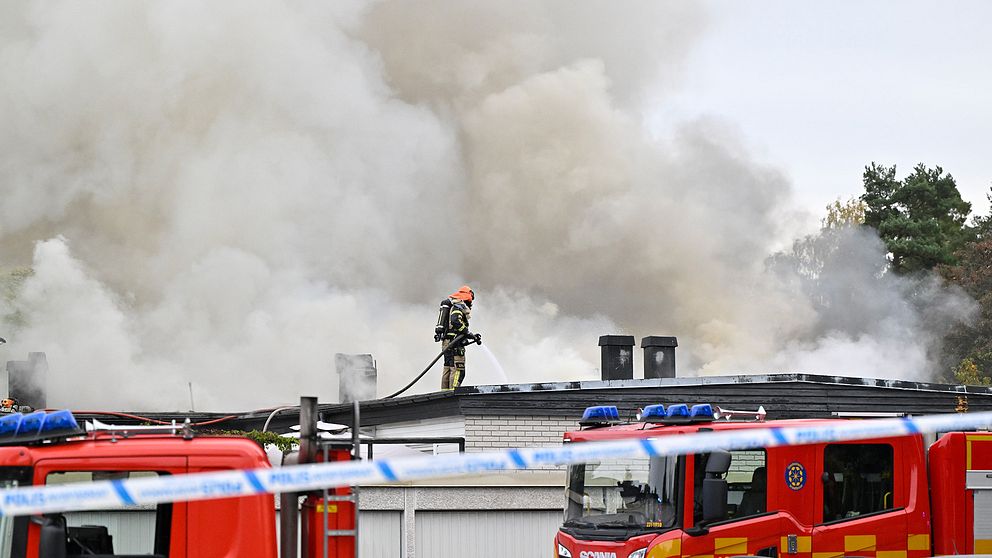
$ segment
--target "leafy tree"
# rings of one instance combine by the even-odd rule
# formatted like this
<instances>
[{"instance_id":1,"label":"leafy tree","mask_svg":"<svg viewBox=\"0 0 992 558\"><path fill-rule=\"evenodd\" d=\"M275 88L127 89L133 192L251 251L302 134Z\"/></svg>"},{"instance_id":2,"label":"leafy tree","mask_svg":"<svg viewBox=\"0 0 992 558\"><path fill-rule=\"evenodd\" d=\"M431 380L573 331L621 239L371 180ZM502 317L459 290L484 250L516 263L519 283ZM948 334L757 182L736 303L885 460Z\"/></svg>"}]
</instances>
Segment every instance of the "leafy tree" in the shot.
<instances>
[{"instance_id":1,"label":"leafy tree","mask_svg":"<svg viewBox=\"0 0 992 558\"><path fill-rule=\"evenodd\" d=\"M978 367L973 359L965 358L954 371L954 380L958 383L964 385L992 386L992 380L988 376L984 376L980 374Z\"/></svg>"},{"instance_id":2,"label":"leafy tree","mask_svg":"<svg viewBox=\"0 0 992 558\"><path fill-rule=\"evenodd\" d=\"M992 192L985 195L989 201L990 207L990 211L989 215L981 216L975 216L973 219L973 224L974 232L978 241L980 241L992 239Z\"/></svg>"},{"instance_id":3,"label":"leafy tree","mask_svg":"<svg viewBox=\"0 0 992 558\"><path fill-rule=\"evenodd\" d=\"M981 377L988 378L992 373L992 236L981 234L979 239L967 245L957 253L958 264L953 266L942 266L938 268L942 276L949 282L957 285L977 301L979 308L978 316L974 322L956 328L945 338L945 353L953 360L960 359L958 370L968 362L974 365Z\"/></svg>"},{"instance_id":4,"label":"leafy tree","mask_svg":"<svg viewBox=\"0 0 992 558\"><path fill-rule=\"evenodd\" d=\"M845 202L838 199L826 206L826 215L821 221L821 230L817 233L795 240L790 251L773 256L770 263L775 267L784 266L789 269L794 269L803 280L817 281L827 263L837 256L838 251L843 249L844 245L850 241L852 227L863 225L866 205L859 198L852 198ZM878 271L884 270L884 261L883 266Z\"/></svg>"},{"instance_id":5,"label":"leafy tree","mask_svg":"<svg viewBox=\"0 0 992 558\"><path fill-rule=\"evenodd\" d=\"M827 206L825 216L821 221L821 229L815 233L795 240L790 249L775 254L766 261L767 269L784 282L800 290L816 311L816 324L808 324L809 331L841 330L855 336L869 329L873 324L863 318L863 313L851 309L877 308L882 301L873 296L882 287L872 284L885 280L888 270L888 262L880 251L881 243L873 231L861 226L864 213L864 203L857 198L843 202L838 199ZM854 283L860 288L849 288Z\"/></svg>"},{"instance_id":6,"label":"leafy tree","mask_svg":"<svg viewBox=\"0 0 992 558\"><path fill-rule=\"evenodd\" d=\"M957 261L954 254L974 237L974 231L965 224L972 205L962 199L952 176L938 166L931 169L922 164L917 165L909 176L900 181L896 177L896 166L887 167L873 163L865 168L863 178L865 192L860 198L866 204L865 224L876 229L890 253L892 269L899 273L905 273L932 269L938 265L954 265Z\"/></svg>"},{"instance_id":7,"label":"leafy tree","mask_svg":"<svg viewBox=\"0 0 992 558\"><path fill-rule=\"evenodd\" d=\"M864 224L867 206L865 202L859 198L852 198L847 201L842 203L839 198L826 206L827 215L821 221L821 229L835 229L844 227Z\"/></svg>"}]
</instances>

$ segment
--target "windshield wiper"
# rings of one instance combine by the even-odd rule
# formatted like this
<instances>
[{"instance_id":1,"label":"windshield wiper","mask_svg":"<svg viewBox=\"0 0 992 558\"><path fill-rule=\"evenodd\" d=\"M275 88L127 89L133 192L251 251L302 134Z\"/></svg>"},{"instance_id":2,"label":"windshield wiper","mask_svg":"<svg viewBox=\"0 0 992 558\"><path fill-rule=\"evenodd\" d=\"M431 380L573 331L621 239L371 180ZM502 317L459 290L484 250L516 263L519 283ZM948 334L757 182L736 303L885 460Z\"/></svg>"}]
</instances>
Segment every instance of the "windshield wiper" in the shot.
<instances>
[{"instance_id":1,"label":"windshield wiper","mask_svg":"<svg viewBox=\"0 0 992 558\"><path fill-rule=\"evenodd\" d=\"M596 523L596 527L619 527L623 528L634 527L644 527L644 525L639 523L620 520L616 520L604 522Z\"/></svg>"},{"instance_id":2,"label":"windshield wiper","mask_svg":"<svg viewBox=\"0 0 992 558\"><path fill-rule=\"evenodd\" d=\"M582 518L574 518L568 520L563 523L564 526L578 526L591 527L595 528L598 524L595 522Z\"/></svg>"},{"instance_id":3,"label":"windshield wiper","mask_svg":"<svg viewBox=\"0 0 992 558\"><path fill-rule=\"evenodd\" d=\"M599 529L626 528L645 528L643 524L629 522L621 520L616 520L600 522L584 519L577 518L566 521L563 525L565 526L584 527Z\"/></svg>"}]
</instances>

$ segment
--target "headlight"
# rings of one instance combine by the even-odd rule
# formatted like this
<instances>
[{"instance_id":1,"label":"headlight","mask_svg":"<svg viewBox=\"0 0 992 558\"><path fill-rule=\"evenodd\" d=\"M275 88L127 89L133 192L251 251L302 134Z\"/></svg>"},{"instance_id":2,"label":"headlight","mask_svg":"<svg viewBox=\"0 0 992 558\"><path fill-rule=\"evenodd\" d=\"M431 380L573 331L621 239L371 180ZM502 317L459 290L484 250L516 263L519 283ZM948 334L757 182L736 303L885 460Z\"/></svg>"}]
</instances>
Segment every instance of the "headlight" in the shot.
<instances>
[{"instance_id":1,"label":"headlight","mask_svg":"<svg viewBox=\"0 0 992 558\"><path fill-rule=\"evenodd\" d=\"M557 543L557 554L558 558L571 558L571 554L569 550L562 545L563 544Z\"/></svg>"},{"instance_id":2,"label":"headlight","mask_svg":"<svg viewBox=\"0 0 992 558\"><path fill-rule=\"evenodd\" d=\"M647 548L644 548L637 550L629 554L628 558L644 558Z\"/></svg>"}]
</instances>

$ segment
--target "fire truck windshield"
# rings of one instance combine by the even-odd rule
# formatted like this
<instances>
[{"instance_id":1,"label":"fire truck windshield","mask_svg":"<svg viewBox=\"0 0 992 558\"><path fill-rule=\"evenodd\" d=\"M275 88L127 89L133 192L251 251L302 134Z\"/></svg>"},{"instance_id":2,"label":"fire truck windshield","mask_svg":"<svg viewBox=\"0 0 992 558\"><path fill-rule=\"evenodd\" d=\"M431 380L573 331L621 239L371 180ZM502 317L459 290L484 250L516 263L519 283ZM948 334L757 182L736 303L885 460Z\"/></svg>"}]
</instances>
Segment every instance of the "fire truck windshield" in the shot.
<instances>
[{"instance_id":1,"label":"fire truck windshield","mask_svg":"<svg viewBox=\"0 0 992 558\"><path fill-rule=\"evenodd\" d=\"M680 459L663 457L651 458L631 458L599 461L575 465L569 467L565 526L588 529L665 529L677 526L677 514L679 495L677 479Z\"/></svg>"}]
</instances>

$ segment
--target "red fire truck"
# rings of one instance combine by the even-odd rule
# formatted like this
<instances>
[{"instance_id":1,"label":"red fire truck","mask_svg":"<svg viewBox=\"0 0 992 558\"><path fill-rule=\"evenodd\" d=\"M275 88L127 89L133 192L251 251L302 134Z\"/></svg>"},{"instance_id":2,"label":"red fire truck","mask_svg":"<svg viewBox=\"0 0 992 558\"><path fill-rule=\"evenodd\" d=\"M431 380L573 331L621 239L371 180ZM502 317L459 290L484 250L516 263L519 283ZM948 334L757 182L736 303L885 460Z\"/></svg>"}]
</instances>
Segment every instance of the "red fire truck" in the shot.
<instances>
[{"instance_id":1,"label":"red fire truck","mask_svg":"<svg viewBox=\"0 0 992 558\"><path fill-rule=\"evenodd\" d=\"M354 558L357 538L354 494L348 487L321 493L283 495L280 528L281 550L277 550L277 525L274 496L268 495L221 499L163 503L142 511L155 519L144 522L141 549L120 550L122 541L112 536L136 520L105 510L23 517L0 517L0 558L124 557L181 558L257 558L296 557L297 544L301 542L303 557ZM240 437L199 437L188 427L100 427L84 432L67 410L54 413L13 414L0 418L0 488L26 486L271 467L266 453L254 442ZM355 442L322 443L309 434L316 429L316 400L302 423L300 461L352 460Z\"/></svg>"},{"instance_id":2,"label":"red fire truck","mask_svg":"<svg viewBox=\"0 0 992 558\"><path fill-rule=\"evenodd\" d=\"M636 558L760 556L811 558L854 556L905 558L951 554L992 553L992 433L950 432L926 441L922 435L666 457L614 459L573 465L568 468L565 520L554 543L557 558ZM748 421L721 420L709 405L648 406L634 423L621 424L616 407L587 408L580 430L564 434L566 443L671 436L708 431L729 431L777 426L825 425L837 419L759 421L765 413L752 413Z\"/></svg>"}]
</instances>

